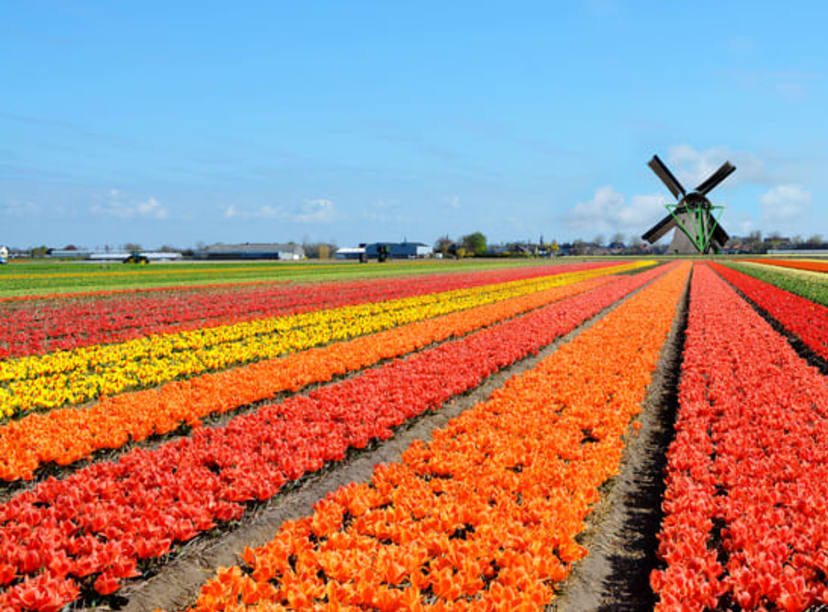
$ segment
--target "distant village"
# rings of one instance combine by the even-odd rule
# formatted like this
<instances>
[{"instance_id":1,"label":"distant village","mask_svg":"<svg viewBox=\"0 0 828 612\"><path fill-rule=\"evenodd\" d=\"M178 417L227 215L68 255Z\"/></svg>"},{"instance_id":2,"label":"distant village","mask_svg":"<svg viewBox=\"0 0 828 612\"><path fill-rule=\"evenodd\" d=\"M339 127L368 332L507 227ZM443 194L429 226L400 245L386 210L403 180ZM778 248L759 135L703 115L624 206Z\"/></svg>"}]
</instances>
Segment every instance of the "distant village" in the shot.
<instances>
[{"instance_id":1,"label":"distant village","mask_svg":"<svg viewBox=\"0 0 828 612\"><path fill-rule=\"evenodd\" d=\"M125 261L129 258L139 258L146 261L199 260L273 260L292 261L310 259L329 259L350 260L448 258L482 257L505 258L641 255L668 255L669 241L652 245L632 236L626 240L618 233L607 242L600 235L589 241L577 239L571 242L545 241L542 236L536 241L516 241L489 245L483 233L477 232L455 239L443 235L432 245L421 242L374 242L345 246L328 243L254 243L199 245L194 248L181 248L165 245L155 250L143 249L139 244L127 244L114 248L107 246L92 249L69 244L61 248L40 247L25 249L7 247L8 259L36 258L41 257L68 260L105 261ZM828 245L819 234L805 239L799 236L787 237L775 233L765 237L757 231L747 236L732 236L723 249L722 254L825 254L828 250Z\"/></svg>"}]
</instances>

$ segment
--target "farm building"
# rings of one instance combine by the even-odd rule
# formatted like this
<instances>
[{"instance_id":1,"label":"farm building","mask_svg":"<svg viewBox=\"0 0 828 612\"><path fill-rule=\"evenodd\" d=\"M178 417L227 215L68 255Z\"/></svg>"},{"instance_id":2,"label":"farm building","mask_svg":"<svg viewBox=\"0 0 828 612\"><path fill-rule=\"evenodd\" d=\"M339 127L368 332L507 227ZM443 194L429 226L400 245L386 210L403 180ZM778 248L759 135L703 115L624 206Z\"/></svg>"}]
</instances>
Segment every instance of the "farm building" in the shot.
<instances>
[{"instance_id":1,"label":"farm building","mask_svg":"<svg viewBox=\"0 0 828 612\"><path fill-rule=\"evenodd\" d=\"M360 259L361 256L364 255L366 250L365 247L342 247L337 250L335 254L335 258L340 260L353 259Z\"/></svg>"},{"instance_id":2,"label":"farm building","mask_svg":"<svg viewBox=\"0 0 828 612\"><path fill-rule=\"evenodd\" d=\"M300 260L305 258L304 248L300 245L294 244L285 244L245 243L243 244L215 244L198 251L193 255L199 259L267 259L290 260Z\"/></svg>"},{"instance_id":3,"label":"farm building","mask_svg":"<svg viewBox=\"0 0 828 612\"><path fill-rule=\"evenodd\" d=\"M50 258L59 259L81 259L87 261L106 262L123 261L130 256L130 251L112 251L100 252L84 250L68 249L51 249L47 252ZM170 261L182 259L182 254L178 252L158 251L140 251L140 255L144 256L149 261Z\"/></svg>"},{"instance_id":4,"label":"farm building","mask_svg":"<svg viewBox=\"0 0 828 612\"><path fill-rule=\"evenodd\" d=\"M388 247L388 257L398 259L410 259L427 257L431 255L433 248L422 243L406 242L399 243L387 242L377 242L369 244L361 244L357 247L344 247L337 250L335 256L338 259L359 259L363 256L369 259L378 259L378 248L382 245Z\"/></svg>"},{"instance_id":5,"label":"farm building","mask_svg":"<svg viewBox=\"0 0 828 612\"><path fill-rule=\"evenodd\" d=\"M368 258L378 258L378 246L383 245L388 246L390 258L399 259L409 259L426 257L432 254L432 247L422 243L410 242L392 243L394 242L378 242L365 245L365 253Z\"/></svg>"}]
</instances>

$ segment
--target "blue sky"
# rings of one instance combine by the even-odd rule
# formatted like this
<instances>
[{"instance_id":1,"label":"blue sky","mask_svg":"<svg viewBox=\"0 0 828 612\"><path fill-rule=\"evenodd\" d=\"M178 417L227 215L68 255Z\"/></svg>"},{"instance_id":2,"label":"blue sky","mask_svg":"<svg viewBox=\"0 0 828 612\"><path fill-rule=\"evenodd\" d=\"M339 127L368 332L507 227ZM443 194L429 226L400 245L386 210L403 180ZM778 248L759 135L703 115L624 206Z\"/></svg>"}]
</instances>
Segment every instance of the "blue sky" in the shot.
<instances>
[{"instance_id":1,"label":"blue sky","mask_svg":"<svg viewBox=\"0 0 828 612\"><path fill-rule=\"evenodd\" d=\"M828 55L826 3L731 2L662 3L597 1L584 3L303 2L4 2L0 3L0 242L18 246L78 244L92 248L137 241L146 248L244 241L332 240L340 245L405 238L432 243L440 236L484 232L491 242L544 238L561 240L640 234L661 217L670 194L645 165L656 152L690 189L728 158L738 171L709 195L726 206L722 223L731 234L780 231L783 235L828 233Z\"/></svg>"}]
</instances>

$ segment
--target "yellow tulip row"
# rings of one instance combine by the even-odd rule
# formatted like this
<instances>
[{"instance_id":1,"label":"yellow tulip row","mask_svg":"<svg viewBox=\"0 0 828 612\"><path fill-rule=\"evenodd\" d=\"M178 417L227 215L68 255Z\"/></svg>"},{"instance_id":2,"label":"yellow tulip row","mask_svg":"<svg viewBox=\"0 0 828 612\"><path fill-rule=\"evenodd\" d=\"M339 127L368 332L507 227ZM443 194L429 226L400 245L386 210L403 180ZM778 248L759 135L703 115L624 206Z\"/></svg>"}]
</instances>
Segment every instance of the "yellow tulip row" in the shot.
<instances>
[{"instance_id":1,"label":"yellow tulip row","mask_svg":"<svg viewBox=\"0 0 828 612\"><path fill-rule=\"evenodd\" d=\"M545 277L337 308L164 335L149 336L117 344L99 345L0 362L0 411L6 416L33 409L80 403L104 395L112 395L126 390L152 386L244 363L273 358L283 354L375 332L399 325L454 312L587 279L634 269L653 262L637 262Z\"/></svg>"}]
</instances>

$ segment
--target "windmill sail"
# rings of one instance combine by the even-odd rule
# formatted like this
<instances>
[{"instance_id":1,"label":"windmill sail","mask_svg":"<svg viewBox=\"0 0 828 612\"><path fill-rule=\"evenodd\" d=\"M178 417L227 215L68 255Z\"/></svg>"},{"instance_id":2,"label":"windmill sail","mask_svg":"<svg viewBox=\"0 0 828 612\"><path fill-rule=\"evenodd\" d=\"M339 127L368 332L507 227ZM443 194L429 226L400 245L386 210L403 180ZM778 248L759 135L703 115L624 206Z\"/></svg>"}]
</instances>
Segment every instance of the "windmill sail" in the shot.
<instances>
[{"instance_id":1,"label":"windmill sail","mask_svg":"<svg viewBox=\"0 0 828 612\"><path fill-rule=\"evenodd\" d=\"M671 252L687 254L694 253L708 253L711 249L718 252L730 238L718 222L716 211L722 211L724 206L713 206L705 196L736 169L727 161L691 193L687 193L681 184L656 154L647 164L671 192L679 202L665 205L669 214L642 235L643 240L654 243L663 237L668 231L675 229L674 237L670 248Z\"/></svg>"}]
</instances>

